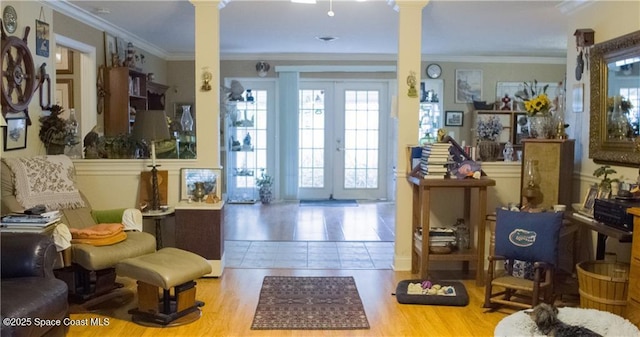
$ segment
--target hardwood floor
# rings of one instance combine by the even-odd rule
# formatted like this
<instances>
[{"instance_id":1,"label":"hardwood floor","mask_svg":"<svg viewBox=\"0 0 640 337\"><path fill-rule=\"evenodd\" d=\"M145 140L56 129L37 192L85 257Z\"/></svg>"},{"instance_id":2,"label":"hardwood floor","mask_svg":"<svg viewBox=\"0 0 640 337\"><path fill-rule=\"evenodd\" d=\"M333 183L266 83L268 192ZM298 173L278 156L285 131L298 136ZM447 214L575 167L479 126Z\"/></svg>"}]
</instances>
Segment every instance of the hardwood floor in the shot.
<instances>
[{"instance_id":1,"label":"hardwood floor","mask_svg":"<svg viewBox=\"0 0 640 337\"><path fill-rule=\"evenodd\" d=\"M104 309L90 313L72 314L71 319L110 318L107 326L71 326L68 335L81 337L128 336L156 337L191 336L492 336L495 325L514 310L508 309L486 313L482 307L484 296L484 287L477 287L472 275L433 274L434 279L462 279L470 296L470 304L465 307L410 305L399 304L393 294L397 284L401 280L419 278L407 272L396 272L390 269L347 269L341 264L342 269L316 269L308 262L307 267L295 269L257 268L226 268L220 278L197 279L197 299L205 302L200 319L188 325L168 328L151 328L132 323L128 310L137 306L135 300L111 310ZM278 203L271 205L231 205L225 208L225 236L227 240L286 241L308 241L307 246L316 241L362 241L377 244L395 240L395 206L391 203L362 203L357 207L301 207L296 203ZM314 331L250 330L263 279L266 275L297 276L354 276L371 328L367 330L318 330ZM125 278L118 279L131 289L130 294L134 293L135 281Z\"/></svg>"},{"instance_id":2,"label":"hardwood floor","mask_svg":"<svg viewBox=\"0 0 640 337\"><path fill-rule=\"evenodd\" d=\"M109 326L70 326L68 336L96 337L113 336L171 337L176 336L492 336L494 328L499 321L514 311L510 309L501 309L495 312L486 312L482 307L484 296L484 287L477 287L471 278L463 280L470 297L470 304L465 307L432 306L399 304L393 294L397 284L400 280L416 278L408 272L396 272L389 270L307 270L285 269L225 269L223 277L197 280L197 299L205 302L200 319L188 325L165 328L157 328L145 327L131 322L127 310L136 306L135 300L113 312L72 314L74 320L109 317ZM258 300L263 277L269 275L294 276L354 276L371 328L367 330L303 330L250 330ZM132 280L125 280L128 286L134 287Z\"/></svg>"}]
</instances>

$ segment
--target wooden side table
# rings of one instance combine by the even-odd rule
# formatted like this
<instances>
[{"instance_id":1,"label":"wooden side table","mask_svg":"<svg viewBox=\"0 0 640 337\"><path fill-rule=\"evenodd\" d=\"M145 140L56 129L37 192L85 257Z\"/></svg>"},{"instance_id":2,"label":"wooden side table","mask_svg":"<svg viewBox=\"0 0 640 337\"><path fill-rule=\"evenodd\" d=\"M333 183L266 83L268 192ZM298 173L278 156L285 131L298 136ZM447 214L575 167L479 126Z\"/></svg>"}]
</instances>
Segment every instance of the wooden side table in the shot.
<instances>
[{"instance_id":1,"label":"wooden side table","mask_svg":"<svg viewBox=\"0 0 640 337\"><path fill-rule=\"evenodd\" d=\"M413 228L412 235L417 231L418 227L422 227L422 241L413 236L412 263L412 273L418 273L422 279L428 278L429 261L463 261L463 270L468 271L469 262L476 263L476 283L479 287L484 285L484 257L485 235L485 223L488 186L495 186L496 181L484 176L479 179L421 179L410 175L407 180L413 185L413 209L412 224ZM429 254L429 227L431 209L430 205L433 190L441 190L447 188L464 189L464 219L470 230L470 237L473 238L475 229L477 238L474 246L469 249L460 249L449 254Z\"/></svg>"},{"instance_id":2,"label":"wooden side table","mask_svg":"<svg viewBox=\"0 0 640 337\"><path fill-rule=\"evenodd\" d=\"M212 273L204 276L206 277L217 277L222 274L224 267L224 226L223 221L224 217L223 213L224 203L223 201L217 203L191 202L181 201L175 208L176 222L175 231L176 247L182 249L193 252L206 258L212 267Z\"/></svg>"},{"instance_id":3,"label":"wooden side table","mask_svg":"<svg viewBox=\"0 0 640 337\"><path fill-rule=\"evenodd\" d=\"M150 219L154 220L155 224L156 250L163 248L162 235L162 225L165 219L169 216L173 215L176 210L172 207L167 208L169 209L164 210L150 211L142 212L143 218L146 219Z\"/></svg>"}]
</instances>

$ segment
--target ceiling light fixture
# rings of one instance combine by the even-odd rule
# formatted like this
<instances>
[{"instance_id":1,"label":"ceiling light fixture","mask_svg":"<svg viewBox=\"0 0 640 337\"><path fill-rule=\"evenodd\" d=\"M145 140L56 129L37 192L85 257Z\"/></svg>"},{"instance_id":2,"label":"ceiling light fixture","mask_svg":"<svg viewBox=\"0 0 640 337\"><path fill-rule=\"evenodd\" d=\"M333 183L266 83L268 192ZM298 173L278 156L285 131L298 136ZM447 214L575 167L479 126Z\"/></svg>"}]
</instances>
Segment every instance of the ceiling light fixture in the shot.
<instances>
[{"instance_id":1,"label":"ceiling light fixture","mask_svg":"<svg viewBox=\"0 0 640 337\"><path fill-rule=\"evenodd\" d=\"M333 17L335 14L332 9L332 0L329 0L330 4L329 11L328 10L327 14L329 17Z\"/></svg>"},{"instance_id":2,"label":"ceiling light fixture","mask_svg":"<svg viewBox=\"0 0 640 337\"><path fill-rule=\"evenodd\" d=\"M95 8L94 12L99 15L104 15L111 14L111 10L109 8L103 7L98 7L100 8Z\"/></svg>"},{"instance_id":3,"label":"ceiling light fixture","mask_svg":"<svg viewBox=\"0 0 640 337\"><path fill-rule=\"evenodd\" d=\"M316 0L289 0L293 3L310 4L316 4Z\"/></svg>"}]
</instances>

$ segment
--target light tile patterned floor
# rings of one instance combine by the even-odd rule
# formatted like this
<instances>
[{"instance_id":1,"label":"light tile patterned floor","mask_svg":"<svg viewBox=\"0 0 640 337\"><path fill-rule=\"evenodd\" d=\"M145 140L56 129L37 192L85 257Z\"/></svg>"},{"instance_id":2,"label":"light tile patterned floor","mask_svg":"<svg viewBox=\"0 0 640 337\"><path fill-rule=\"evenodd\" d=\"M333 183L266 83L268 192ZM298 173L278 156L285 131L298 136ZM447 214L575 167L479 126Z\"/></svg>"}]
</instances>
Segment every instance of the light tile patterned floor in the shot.
<instances>
[{"instance_id":1,"label":"light tile patterned floor","mask_svg":"<svg viewBox=\"0 0 640 337\"><path fill-rule=\"evenodd\" d=\"M391 269L394 251L394 242L360 242L356 241L342 242L302 241L242 241L226 240L225 245L225 268L274 268L297 269Z\"/></svg>"}]
</instances>

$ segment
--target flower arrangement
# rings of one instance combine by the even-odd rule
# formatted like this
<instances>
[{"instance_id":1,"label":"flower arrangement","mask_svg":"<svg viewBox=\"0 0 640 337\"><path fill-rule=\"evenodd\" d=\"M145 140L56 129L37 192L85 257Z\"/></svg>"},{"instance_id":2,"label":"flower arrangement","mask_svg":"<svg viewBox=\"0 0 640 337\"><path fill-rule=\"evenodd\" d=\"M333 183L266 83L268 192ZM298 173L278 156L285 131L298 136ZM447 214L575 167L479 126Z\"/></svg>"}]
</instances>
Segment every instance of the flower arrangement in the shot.
<instances>
[{"instance_id":1,"label":"flower arrangement","mask_svg":"<svg viewBox=\"0 0 640 337\"><path fill-rule=\"evenodd\" d=\"M491 116L485 119L481 117L478 119L477 126L477 133L478 139L483 140L487 140L496 141L503 129L503 125L500 120L497 116Z\"/></svg>"},{"instance_id":2,"label":"flower arrangement","mask_svg":"<svg viewBox=\"0 0 640 337\"><path fill-rule=\"evenodd\" d=\"M544 85L541 89L538 85L537 79L530 83L524 82L524 89L515 94L516 97L524 101L524 105L528 116L533 116L537 115L548 116L550 115L551 102L546 93L548 85Z\"/></svg>"}]
</instances>

